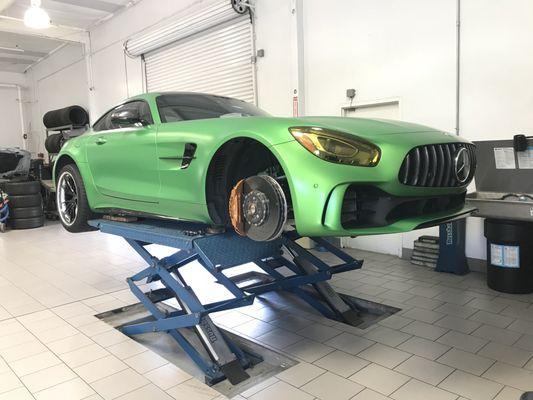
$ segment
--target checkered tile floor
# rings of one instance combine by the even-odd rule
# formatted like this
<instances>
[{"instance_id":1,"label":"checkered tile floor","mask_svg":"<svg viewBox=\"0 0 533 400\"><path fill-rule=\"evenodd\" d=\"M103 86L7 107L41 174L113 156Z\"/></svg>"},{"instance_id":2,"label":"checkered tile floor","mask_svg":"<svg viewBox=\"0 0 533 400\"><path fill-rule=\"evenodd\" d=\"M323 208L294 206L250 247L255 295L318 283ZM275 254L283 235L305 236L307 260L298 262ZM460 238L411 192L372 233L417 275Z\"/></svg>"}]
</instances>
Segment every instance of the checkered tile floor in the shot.
<instances>
[{"instance_id":1,"label":"checkered tile floor","mask_svg":"<svg viewBox=\"0 0 533 400\"><path fill-rule=\"evenodd\" d=\"M274 293L258 301L252 306L215 315L217 323L298 359L299 364L245 391L238 399L298 399L410 400L425 399L517 400L524 391L533 389L533 295L503 295L487 288L482 274L472 273L464 277L436 273L391 256L349 250L366 261L363 269L334 276L332 283L340 292L402 308L400 312L365 330L361 330L325 319L306 308L297 307L284 296ZM222 398L219 394L159 356L99 320L93 315L135 302L124 280L144 264L121 239L94 233L70 235L56 223L40 229L0 234L0 400L37 399L184 399L188 400Z\"/></svg>"}]
</instances>

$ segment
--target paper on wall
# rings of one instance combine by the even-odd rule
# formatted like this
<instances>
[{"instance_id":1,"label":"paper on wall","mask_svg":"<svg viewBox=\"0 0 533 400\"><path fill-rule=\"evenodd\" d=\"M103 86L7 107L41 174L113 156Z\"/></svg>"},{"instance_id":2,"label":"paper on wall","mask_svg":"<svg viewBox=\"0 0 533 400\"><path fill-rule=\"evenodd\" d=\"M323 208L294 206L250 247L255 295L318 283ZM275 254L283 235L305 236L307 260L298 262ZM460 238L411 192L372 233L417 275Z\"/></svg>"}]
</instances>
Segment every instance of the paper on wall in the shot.
<instances>
[{"instance_id":1,"label":"paper on wall","mask_svg":"<svg viewBox=\"0 0 533 400\"><path fill-rule=\"evenodd\" d=\"M510 268L519 268L519 246L504 246L503 250L504 258L504 266Z\"/></svg>"},{"instance_id":2,"label":"paper on wall","mask_svg":"<svg viewBox=\"0 0 533 400\"><path fill-rule=\"evenodd\" d=\"M494 148L494 153L495 163L496 169L515 169L516 167L515 156L513 147L500 147L498 148Z\"/></svg>"},{"instance_id":3,"label":"paper on wall","mask_svg":"<svg viewBox=\"0 0 533 400\"><path fill-rule=\"evenodd\" d=\"M490 246L490 250L491 260L490 259L491 265L499 266L503 266L504 262L503 257L503 246L495 244L491 244Z\"/></svg>"},{"instance_id":4,"label":"paper on wall","mask_svg":"<svg viewBox=\"0 0 533 400\"><path fill-rule=\"evenodd\" d=\"M520 268L520 251L519 246L512 246L495 244L491 243L490 246L490 261L491 265L500 267L509 268Z\"/></svg>"},{"instance_id":5,"label":"paper on wall","mask_svg":"<svg viewBox=\"0 0 533 400\"><path fill-rule=\"evenodd\" d=\"M533 147L529 146L526 151L517 152L518 161L518 165L520 169L533 169Z\"/></svg>"}]
</instances>

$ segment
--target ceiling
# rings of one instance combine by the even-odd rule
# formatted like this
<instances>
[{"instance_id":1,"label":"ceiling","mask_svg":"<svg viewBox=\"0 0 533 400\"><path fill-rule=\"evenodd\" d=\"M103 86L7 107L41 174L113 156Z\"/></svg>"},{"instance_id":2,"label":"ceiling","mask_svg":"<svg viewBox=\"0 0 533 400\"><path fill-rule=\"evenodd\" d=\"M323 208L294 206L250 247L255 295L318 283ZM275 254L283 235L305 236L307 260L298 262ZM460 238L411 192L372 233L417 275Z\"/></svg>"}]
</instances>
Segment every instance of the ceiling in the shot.
<instances>
[{"instance_id":1,"label":"ceiling","mask_svg":"<svg viewBox=\"0 0 533 400\"><path fill-rule=\"evenodd\" d=\"M41 31L31 30L23 26L22 20L25 12L30 4L30 0L0 0L0 71L23 72L32 64L48 54L65 42L54 38L51 32L73 28L72 31L85 30L98 23L111 17L123 8L135 4L139 0L42 0L42 6L50 16L52 24L56 27Z\"/></svg>"},{"instance_id":2,"label":"ceiling","mask_svg":"<svg viewBox=\"0 0 533 400\"><path fill-rule=\"evenodd\" d=\"M56 25L63 25L86 29L103 19L108 18L132 1L130 0L42 0L42 7L47 11L50 16L52 23ZM0 3L7 3L7 6L1 14L11 17L22 19L26 10L29 6L31 0L2 0Z\"/></svg>"},{"instance_id":3,"label":"ceiling","mask_svg":"<svg viewBox=\"0 0 533 400\"><path fill-rule=\"evenodd\" d=\"M0 32L0 70L12 72L24 72L25 69L61 45L63 42L59 40L6 32Z\"/></svg>"}]
</instances>

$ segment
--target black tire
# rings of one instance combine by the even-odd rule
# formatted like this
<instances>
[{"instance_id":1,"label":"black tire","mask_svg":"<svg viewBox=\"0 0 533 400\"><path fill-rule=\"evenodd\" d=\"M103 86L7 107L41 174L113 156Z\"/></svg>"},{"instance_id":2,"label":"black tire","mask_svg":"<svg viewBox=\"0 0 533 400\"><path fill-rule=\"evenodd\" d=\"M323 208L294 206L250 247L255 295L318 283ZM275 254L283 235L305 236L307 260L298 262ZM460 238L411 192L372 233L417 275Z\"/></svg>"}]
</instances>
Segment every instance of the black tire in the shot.
<instances>
[{"instance_id":1,"label":"black tire","mask_svg":"<svg viewBox=\"0 0 533 400\"><path fill-rule=\"evenodd\" d=\"M13 182L8 182L4 185L6 193L10 196L27 195L31 195L40 194L41 190L41 186L39 181L19 181L21 182L11 181Z\"/></svg>"},{"instance_id":2,"label":"black tire","mask_svg":"<svg viewBox=\"0 0 533 400\"><path fill-rule=\"evenodd\" d=\"M9 204L10 208L19 208L34 207L38 207L36 206L42 207L42 197L40 193L38 194L9 196Z\"/></svg>"},{"instance_id":3,"label":"black tire","mask_svg":"<svg viewBox=\"0 0 533 400\"><path fill-rule=\"evenodd\" d=\"M13 219L9 219L9 223L10 223L12 229L31 229L40 227L44 225L44 216L40 216L42 217L27 218Z\"/></svg>"},{"instance_id":4,"label":"black tire","mask_svg":"<svg viewBox=\"0 0 533 400\"><path fill-rule=\"evenodd\" d=\"M64 141L63 136L60 132L59 134L53 134L48 136L45 141L45 147L48 152L49 153L54 154L59 153L60 150Z\"/></svg>"},{"instance_id":5,"label":"black tire","mask_svg":"<svg viewBox=\"0 0 533 400\"><path fill-rule=\"evenodd\" d=\"M49 111L43 117L43 123L47 128L51 128L69 125L81 126L85 125L89 123L89 115L85 109L76 105L71 106L67 107L61 109Z\"/></svg>"},{"instance_id":6,"label":"black tire","mask_svg":"<svg viewBox=\"0 0 533 400\"><path fill-rule=\"evenodd\" d=\"M41 217L44 215L42 207L38 206L33 207L15 208L10 208L10 219L19 219L34 218Z\"/></svg>"},{"instance_id":7,"label":"black tire","mask_svg":"<svg viewBox=\"0 0 533 400\"><path fill-rule=\"evenodd\" d=\"M77 211L73 220L69 222L65 219L64 215L60 207L61 200L59 198L61 192L59 187L56 188L56 202L61 223L66 230L72 233L76 233L96 230L97 229L88 225L87 221L93 218L94 216L89 206L84 184L80 173L75 164L68 164L62 168L58 175L57 181L58 185L62 183L63 175L68 174L73 178L76 187L75 188L77 192Z\"/></svg>"}]
</instances>

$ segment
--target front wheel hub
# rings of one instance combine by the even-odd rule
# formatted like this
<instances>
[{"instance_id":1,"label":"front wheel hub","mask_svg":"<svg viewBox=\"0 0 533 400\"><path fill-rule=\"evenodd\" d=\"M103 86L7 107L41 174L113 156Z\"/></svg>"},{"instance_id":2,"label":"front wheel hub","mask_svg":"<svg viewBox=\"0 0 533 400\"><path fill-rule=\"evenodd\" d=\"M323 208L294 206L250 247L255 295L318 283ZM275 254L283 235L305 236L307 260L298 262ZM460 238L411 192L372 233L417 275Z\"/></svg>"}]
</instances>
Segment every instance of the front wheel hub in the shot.
<instances>
[{"instance_id":1,"label":"front wheel hub","mask_svg":"<svg viewBox=\"0 0 533 400\"><path fill-rule=\"evenodd\" d=\"M260 226L264 223L267 218L269 214L269 201L265 193L261 192L257 190L253 190L253 191L244 196L243 207L244 217L247 223L256 227Z\"/></svg>"},{"instance_id":2,"label":"front wheel hub","mask_svg":"<svg viewBox=\"0 0 533 400\"><path fill-rule=\"evenodd\" d=\"M244 179L238 182L232 190L230 196L229 209L230 219L233 227L239 235L246 236L256 241L268 241L273 240L279 237L283 231L287 218L287 204L285 195L281 187L277 181L271 177L261 175Z\"/></svg>"}]
</instances>

